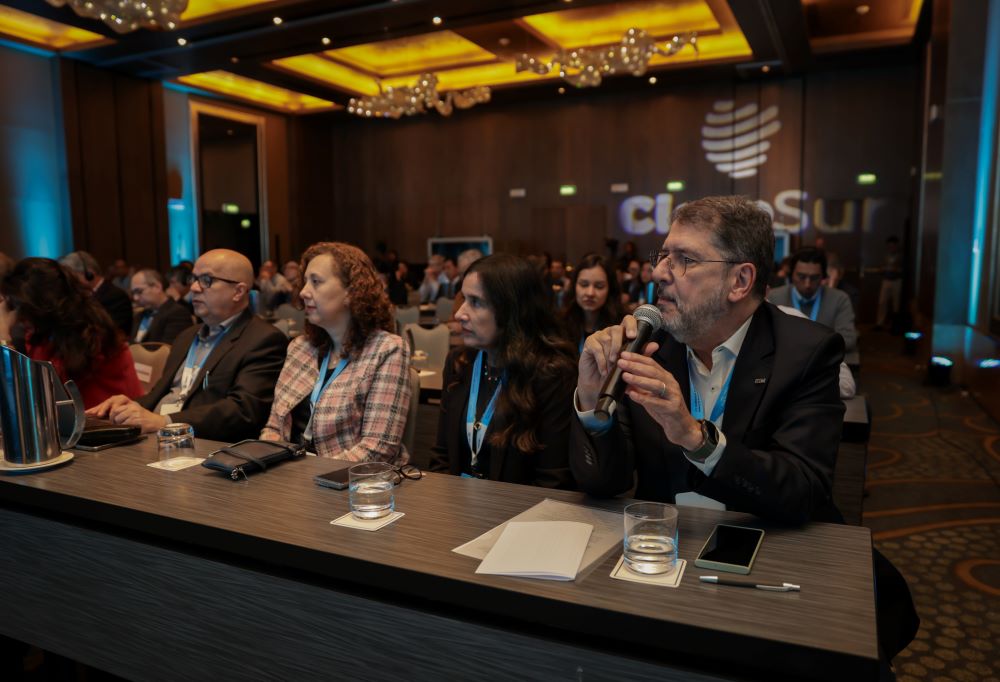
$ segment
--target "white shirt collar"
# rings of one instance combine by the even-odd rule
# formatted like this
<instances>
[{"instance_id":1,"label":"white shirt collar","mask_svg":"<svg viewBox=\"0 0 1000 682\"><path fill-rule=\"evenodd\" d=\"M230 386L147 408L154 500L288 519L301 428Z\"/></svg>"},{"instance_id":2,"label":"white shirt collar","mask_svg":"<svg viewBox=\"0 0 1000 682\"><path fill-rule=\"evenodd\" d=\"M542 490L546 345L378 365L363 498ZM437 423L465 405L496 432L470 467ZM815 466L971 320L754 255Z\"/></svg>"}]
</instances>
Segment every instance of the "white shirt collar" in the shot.
<instances>
[{"instance_id":1,"label":"white shirt collar","mask_svg":"<svg viewBox=\"0 0 1000 682\"><path fill-rule=\"evenodd\" d=\"M753 318L752 313L737 330L721 344L712 351L713 367L719 362L721 353L728 351L729 355L734 359L738 356ZM702 374L708 374L709 370L697 356L691 347L687 346L687 356L689 360L693 362L695 369Z\"/></svg>"}]
</instances>

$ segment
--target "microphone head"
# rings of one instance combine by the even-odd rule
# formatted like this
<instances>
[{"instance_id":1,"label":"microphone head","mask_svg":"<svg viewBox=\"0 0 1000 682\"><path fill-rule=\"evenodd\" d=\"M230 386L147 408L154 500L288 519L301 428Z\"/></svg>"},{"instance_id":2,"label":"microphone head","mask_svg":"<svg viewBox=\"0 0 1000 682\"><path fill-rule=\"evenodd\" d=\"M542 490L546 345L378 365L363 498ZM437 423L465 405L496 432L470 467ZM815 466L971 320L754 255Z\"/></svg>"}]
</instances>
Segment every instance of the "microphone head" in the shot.
<instances>
[{"instance_id":1,"label":"microphone head","mask_svg":"<svg viewBox=\"0 0 1000 682\"><path fill-rule=\"evenodd\" d=\"M655 305L649 304L645 304L636 308L632 314L639 322L644 322L652 327L653 332L657 331L662 327L663 321L660 310Z\"/></svg>"}]
</instances>

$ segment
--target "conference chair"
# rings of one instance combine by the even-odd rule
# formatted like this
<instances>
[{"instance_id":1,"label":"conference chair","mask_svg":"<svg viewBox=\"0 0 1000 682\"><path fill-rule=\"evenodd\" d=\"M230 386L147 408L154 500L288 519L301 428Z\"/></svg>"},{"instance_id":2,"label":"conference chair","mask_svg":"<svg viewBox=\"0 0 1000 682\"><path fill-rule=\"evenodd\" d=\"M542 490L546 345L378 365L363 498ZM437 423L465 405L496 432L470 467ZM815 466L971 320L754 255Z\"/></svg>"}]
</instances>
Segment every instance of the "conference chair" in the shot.
<instances>
[{"instance_id":1,"label":"conference chair","mask_svg":"<svg viewBox=\"0 0 1000 682\"><path fill-rule=\"evenodd\" d=\"M410 455L410 462L414 464L414 453L416 429L416 425L418 418L420 390L420 376L418 370L410 366L410 372L411 394L407 417L402 438L402 442L407 451Z\"/></svg>"},{"instance_id":2,"label":"conference chair","mask_svg":"<svg viewBox=\"0 0 1000 682\"><path fill-rule=\"evenodd\" d=\"M281 318L275 320L272 324L288 338L291 339L301 334L301 329L299 329L295 320L287 318Z\"/></svg>"},{"instance_id":3,"label":"conference chair","mask_svg":"<svg viewBox=\"0 0 1000 682\"><path fill-rule=\"evenodd\" d=\"M395 310L395 316L397 324L397 329L401 335L404 328L410 324L418 324L420 317L420 310L416 305L411 307L397 307Z\"/></svg>"},{"instance_id":4,"label":"conference chair","mask_svg":"<svg viewBox=\"0 0 1000 682\"><path fill-rule=\"evenodd\" d=\"M131 344L129 348L132 355L136 372L144 391L148 392L157 382L162 375L167 358L171 349L171 345L165 343L148 342Z\"/></svg>"},{"instance_id":5,"label":"conference chair","mask_svg":"<svg viewBox=\"0 0 1000 682\"><path fill-rule=\"evenodd\" d=\"M454 298L439 298L436 302L436 318L439 323L447 323L452 317L452 313L454 305Z\"/></svg>"},{"instance_id":6,"label":"conference chair","mask_svg":"<svg viewBox=\"0 0 1000 682\"><path fill-rule=\"evenodd\" d=\"M434 373L421 376L421 388L425 390L440 390L441 386L446 359L449 351L450 329L446 324L440 324L431 329L426 329L417 324L411 324L404 326L404 336L408 341L412 351L422 351L427 354L427 359L422 368Z\"/></svg>"}]
</instances>

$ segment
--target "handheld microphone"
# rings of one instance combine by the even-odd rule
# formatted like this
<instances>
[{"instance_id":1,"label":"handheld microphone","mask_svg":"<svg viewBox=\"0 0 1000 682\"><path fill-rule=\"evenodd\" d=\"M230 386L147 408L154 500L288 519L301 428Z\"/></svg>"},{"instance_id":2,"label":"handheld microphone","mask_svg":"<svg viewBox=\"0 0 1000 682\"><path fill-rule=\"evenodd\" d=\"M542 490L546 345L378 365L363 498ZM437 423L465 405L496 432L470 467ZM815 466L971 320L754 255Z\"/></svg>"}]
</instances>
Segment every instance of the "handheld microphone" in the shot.
<instances>
[{"instance_id":1,"label":"handheld microphone","mask_svg":"<svg viewBox=\"0 0 1000 682\"><path fill-rule=\"evenodd\" d=\"M638 322L636 337L623 346L621 352L641 353L643 348L649 341L653 334L662 327L662 316L656 305L646 304L638 307L632 314ZM599 394L594 414L601 422L606 422L611 419L612 412L617 402L621 400L625 390L626 385L622 377L623 371L617 364L606 379Z\"/></svg>"}]
</instances>

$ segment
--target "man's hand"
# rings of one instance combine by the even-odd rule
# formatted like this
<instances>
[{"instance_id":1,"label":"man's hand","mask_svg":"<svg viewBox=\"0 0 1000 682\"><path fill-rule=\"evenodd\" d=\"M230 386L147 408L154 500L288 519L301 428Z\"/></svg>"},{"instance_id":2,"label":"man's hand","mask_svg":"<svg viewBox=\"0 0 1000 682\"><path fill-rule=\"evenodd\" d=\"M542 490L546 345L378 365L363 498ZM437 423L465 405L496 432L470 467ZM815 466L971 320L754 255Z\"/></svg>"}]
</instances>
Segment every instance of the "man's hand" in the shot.
<instances>
[{"instance_id":1,"label":"man's hand","mask_svg":"<svg viewBox=\"0 0 1000 682\"><path fill-rule=\"evenodd\" d=\"M97 405L86 410L85 414L100 418L109 419L109 413L114 409L125 405L133 401L123 394L118 394L107 399Z\"/></svg>"},{"instance_id":2,"label":"man's hand","mask_svg":"<svg viewBox=\"0 0 1000 682\"><path fill-rule=\"evenodd\" d=\"M702 442L703 437L700 423L692 417L685 403L681 389L674 377L650 357L659 346L655 343L649 343L642 354L623 352L618 364L623 371L623 378L628 386L626 393L631 399L644 408L647 412L661 427L669 441L689 451L696 449Z\"/></svg>"},{"instance_id":3,"label":"man's hand","mask_svg":"<svg viewBox=\"0 0 1000 682\"><path fill-rule=\"evenodd\" d=\"M170 422L169 417L151 412L123 395L117 395L86 411L86 413L95 416L109 419L113 423L121 425L140 426L142 433L155 432Z\"/></svg>"},{"instance_id":4,"label":"man's hand","mask_svg":"<svg viewBox=\"0 0 1000 682\"><path fill-rule=\"evenodd\" d=\"M594 333L586 339L579 363L577 394L581 410L587 411L595 409L601 387L619 359L622 347L637 336L637 320L628 314L619 325L609 327ZM656 344L652 342L645 347L649 353L655 352Z\"/></svg>"}]
</instances>

